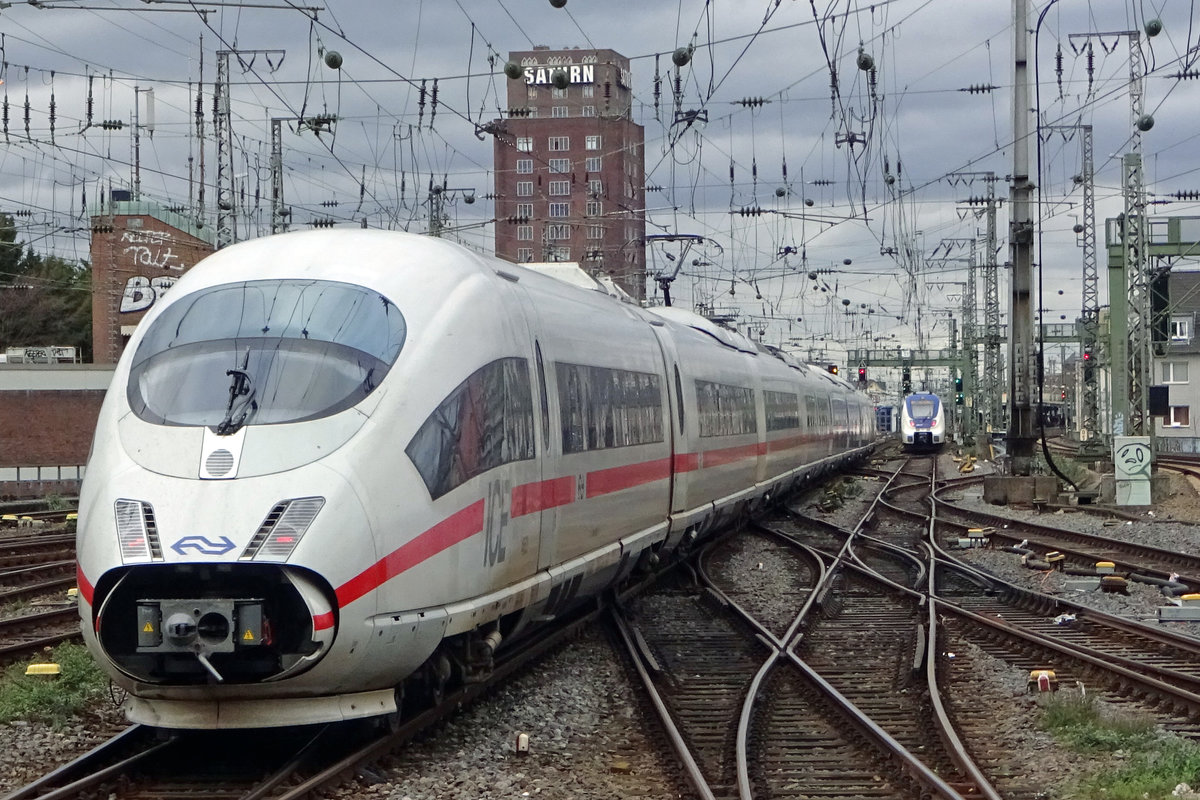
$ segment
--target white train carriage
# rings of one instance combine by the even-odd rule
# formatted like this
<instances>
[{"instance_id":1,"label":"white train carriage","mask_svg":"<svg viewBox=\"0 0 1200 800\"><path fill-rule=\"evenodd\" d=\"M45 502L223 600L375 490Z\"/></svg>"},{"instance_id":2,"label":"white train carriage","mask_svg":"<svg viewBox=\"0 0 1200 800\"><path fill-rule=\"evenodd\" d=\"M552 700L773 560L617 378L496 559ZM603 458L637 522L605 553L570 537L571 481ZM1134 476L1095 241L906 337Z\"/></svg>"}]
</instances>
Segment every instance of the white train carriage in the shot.
<instances>
[{"instance_id":1,"label":"white train carriage","mask_svg":"<svg viewBox=\"0 0 1200 800\"><path fill-rule=\"evenodd\" d=\"M78 542L80 606L86 643L129 695L128 717L163 727L222 728L298 724L392 713L401 697L424 696L487 671L494 650L534 621L552 617L617 582L645 558L662 557L801 481L864 453L874 437L872 407L843 383L677 309L647 310L436 239L391 232L333 229L269 237L222 249L188 272L134 331L101 411L80 503Z\"/></svg>"}]
</instances>

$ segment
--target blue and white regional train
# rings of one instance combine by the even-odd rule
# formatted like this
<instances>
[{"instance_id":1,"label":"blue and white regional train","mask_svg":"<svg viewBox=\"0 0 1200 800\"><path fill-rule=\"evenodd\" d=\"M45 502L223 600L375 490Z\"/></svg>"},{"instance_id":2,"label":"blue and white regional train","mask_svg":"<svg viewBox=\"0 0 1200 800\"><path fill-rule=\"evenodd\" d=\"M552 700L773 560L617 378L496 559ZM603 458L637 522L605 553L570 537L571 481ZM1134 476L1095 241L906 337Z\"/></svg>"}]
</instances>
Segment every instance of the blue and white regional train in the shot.
<instances>
[{"instance_id":1,"label":"blue and white regional train","mask_svg":"<svg viewBox=\"0 0 1200 800\"><path fill-rule=\"evenodd\" d=\"M388 715L406 695L431 693L484 674L498 645L614 585L647 559L664 557L806 479L865 453L874 436L871 405L841 381L678 309L649 310L436 239L392 232L335 230L284 234L224 248L185 274L136 329L119 364L101 412L79 505L78 576L85 641L129 697L125 710L132 721L177 728L262 727Z\"/></svg>"},{"instance_id":2,"label":"blue and white regional train","mask_svg":"<svg viewBox=\"0 0 1200 800\"><path fill-rule=\"evenodd\" d=\"M900 440L905 449L920 450L933 450L942 448L946 440L945 417L944 404L936 394L922 392L906 395L903 400L900 427Z\"/></svg>"}]
</instances>

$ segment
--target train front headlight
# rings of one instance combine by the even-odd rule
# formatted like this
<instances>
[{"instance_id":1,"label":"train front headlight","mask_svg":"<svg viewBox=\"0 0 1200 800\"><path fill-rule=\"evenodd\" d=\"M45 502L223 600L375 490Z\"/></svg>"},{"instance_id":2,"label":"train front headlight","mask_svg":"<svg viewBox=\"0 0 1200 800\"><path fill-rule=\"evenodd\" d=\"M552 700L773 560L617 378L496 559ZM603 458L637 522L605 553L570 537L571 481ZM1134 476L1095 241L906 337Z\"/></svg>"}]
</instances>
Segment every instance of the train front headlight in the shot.
<instances>
[{"instance_id":1,"label":"train front headlight","mask_svg":"<svg viewBox=\"0 0 1200 800\"><path fill-rule=\"evenodd\" d=\"M307 497L281 501L272 508L238 560L273 561L286 561L323 506L325 501L323 497Z\"/></svg>"},{"instance_id":2,"label":"train front headlight","mask_svg":"<svg viewBox=\"0 0 1200 800\"><path fill-rule=\"evenodd\" d=\"M163 560L153 508L149 503L131 499L117 499L114 508L117 533L123 564L142 563L154 560Z\"/></svg>"}]
</instances>

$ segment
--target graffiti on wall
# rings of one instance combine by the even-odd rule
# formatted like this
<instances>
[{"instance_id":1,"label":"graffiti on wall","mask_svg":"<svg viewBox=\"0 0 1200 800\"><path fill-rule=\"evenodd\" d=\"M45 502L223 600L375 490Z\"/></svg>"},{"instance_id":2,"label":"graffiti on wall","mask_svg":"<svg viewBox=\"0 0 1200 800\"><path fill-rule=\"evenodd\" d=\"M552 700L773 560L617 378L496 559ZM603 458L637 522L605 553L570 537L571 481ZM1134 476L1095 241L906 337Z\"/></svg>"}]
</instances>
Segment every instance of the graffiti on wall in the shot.
<instances>
[{"instance_id":1,"label":"graffiti on wall","mask_svg":"<svg viewBox=\"0 0 1200 800\"><path fill-rule=\"evenodd\" d=\"M157 299L163 295L179 279L173 276L148 278L143 276L136 276L128 279L125 285L120 306L120 313L129 313L143 311L151 307Z\"/></svg>"},{"instance_id":2,"label":"graffiti on wall","mask_svg":"<svg viewBox=\"0 0 1200 800\"><path fill-rule=\"evenodd\" d=\"M181 271L186 268L172 246L173 238L171 233L165 231L127 230L122 232L120 241L126 245L121 252L130 257L135 265L141 267L153 267Z\"/></svg>"},{"instance_id":3,"label":"graffiti on wall","mask_svg":"<svg viewBox=\"0 0 1200 800\"><path fill-rule=\"evenodd\" d=\"M121 233L120 241L123 245L122 254L137 268L149 268L164 269L181 273L190 266L174 248L175 241L172 233L167 231L139 230L126 230ZM144 311L151 307L178 279L177 275L152 277L136 276L128 279L124 286L119 313L131 313Z\"/></svg>"}]
</instances>

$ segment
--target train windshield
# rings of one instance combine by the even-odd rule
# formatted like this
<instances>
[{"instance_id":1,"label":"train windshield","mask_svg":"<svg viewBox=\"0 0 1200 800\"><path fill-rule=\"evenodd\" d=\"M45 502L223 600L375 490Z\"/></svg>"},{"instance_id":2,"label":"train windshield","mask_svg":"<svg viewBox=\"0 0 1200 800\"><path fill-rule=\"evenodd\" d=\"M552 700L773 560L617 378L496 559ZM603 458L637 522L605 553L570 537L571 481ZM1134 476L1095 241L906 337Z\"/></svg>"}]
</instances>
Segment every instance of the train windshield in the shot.
<instances>
[{"instance_id":1,"label":"train windshield","mask_svg":"<svg viewBox=\"0 0 1200 800\"><path fill-rule=\"evenodd\" d=\"M379 384L402 350L406 334L405 320L393 302L377 293L350 284L312 280L262 280L217 286L192 294L169 306L149 327L134 356L127 393L132 410L143 420L164 425L214 427L219 434L233 433L242 426L304 421L331 415L357 404Z\"/></svg>"},{"instance_id":2,"label":"train windshield","mask_svg":"<svg viewBox=\"0 0 1200 800\"><path fill-rule=\"evenodd\" d=\"M916 419L927 419L936 416L938 402L936 398L930 397L924 397L922 398L910 398L909 403L909 408L910 416Z\"/></svg>"}]
</instances>

